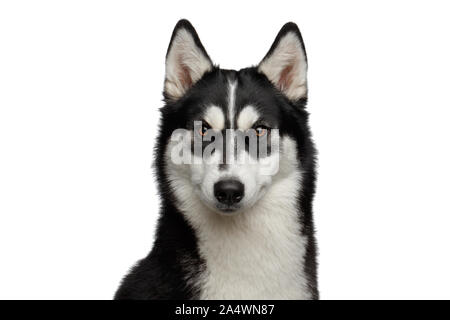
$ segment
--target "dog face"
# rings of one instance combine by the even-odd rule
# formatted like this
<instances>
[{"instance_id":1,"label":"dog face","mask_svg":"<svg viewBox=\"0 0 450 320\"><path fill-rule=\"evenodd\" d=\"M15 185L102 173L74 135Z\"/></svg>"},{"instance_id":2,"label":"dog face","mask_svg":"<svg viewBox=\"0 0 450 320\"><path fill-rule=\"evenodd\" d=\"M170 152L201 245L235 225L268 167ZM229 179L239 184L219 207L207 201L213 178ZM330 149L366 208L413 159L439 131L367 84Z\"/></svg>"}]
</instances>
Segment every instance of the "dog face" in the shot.
<instances>
[{"instance_id":1,"label":"dog face","mask_svg":"<svg viewBox=\"0 0 450 320\"><path fill-rule=\"evenodd\" d=\"M296 25L290 22L282 28L269 51L258 66L235 71L221 69L213 65L192 25L187 20L181 20L175 27L166 57L166 75L164 89L165 105L162 109L163 116L158 149L165 150L159 160L167 178L165 182L176 194L176 199L186 207L189 201L200 201L207 207L220 214L227 215L237 214L255 205L273 184L298 168L303 146L301 142L302 130L307 130L306 121L307 115L304 109L307 96L307 60L301 35Z\"/></svg>"}]
</instances>

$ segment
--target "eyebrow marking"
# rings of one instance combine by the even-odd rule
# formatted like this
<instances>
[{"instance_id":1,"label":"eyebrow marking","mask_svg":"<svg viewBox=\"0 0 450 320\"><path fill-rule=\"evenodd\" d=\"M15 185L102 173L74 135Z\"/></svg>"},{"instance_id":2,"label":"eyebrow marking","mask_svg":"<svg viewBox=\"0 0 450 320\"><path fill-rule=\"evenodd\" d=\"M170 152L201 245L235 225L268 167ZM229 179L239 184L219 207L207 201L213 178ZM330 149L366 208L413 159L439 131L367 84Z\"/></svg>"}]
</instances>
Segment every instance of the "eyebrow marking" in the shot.
<instances>
[{"instance_id":1,"label":"eyebrow marking","mask_svg":"<svg viewBox=\"0 0 450 320\"><path fill-rule=\"evenodd\" d=\"M212 128L218 130L223 130L225 126L225 117L223 112L222 109L216 106L210 106L206 111L204 115L204 119L211 127Z\"/></svg>"},{"instance_id":2,"label":"eyebrow marking","mask_svg":"<svg viewBox=\"0 0 450 320\"><path fill-rule=\"evenodd\" d=\"M259 114L255 108L250 105L243 108L238 117L237 124L239 129L244 130L250 129L258 120L260 118Z\"/></svg>"},{"instance_id":3,"label":"eyebrow marking","mask_svg":"<svg viewBox=\"0 0 450 320\"><path fill-rule=\"evenodd\" d=\"M230 80L229 84L228 101L228 113L230 124L230 128L233 129L234 125L234 116L235 110L234 112L235 106L235 98L237 83L236 81L231 82Z\"/></svg>"}]
</instances>

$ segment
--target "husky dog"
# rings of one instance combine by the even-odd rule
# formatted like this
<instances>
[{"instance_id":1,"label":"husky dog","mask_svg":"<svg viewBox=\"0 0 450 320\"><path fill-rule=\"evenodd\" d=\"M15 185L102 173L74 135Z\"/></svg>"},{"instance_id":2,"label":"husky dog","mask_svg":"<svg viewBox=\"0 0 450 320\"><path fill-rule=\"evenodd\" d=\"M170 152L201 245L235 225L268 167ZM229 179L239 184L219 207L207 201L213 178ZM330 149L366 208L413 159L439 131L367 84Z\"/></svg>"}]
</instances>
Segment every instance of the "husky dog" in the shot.
<instances>
[{"instance_id":1,"label":"husky dog","mask_svg":"<svg viewBox=\"0 0 450 320\"><path fill-rule=\"evenodd\" d=\"M312 141L305 108L307 100L307 58L301 34L296 24L288 23L283 26L267 54L257 66L236 71L221 69L212 62L192 25L186 20L180 20L174 29L166 57L166 72L163 92L165 100L157 143L155 165L161 203L160 215L152 251L135 265L123 281L115 296L116 299L318 299L316 253L312 209L315 186L315 149ZM244 147L239 150L234 133L253 131L257 140L244 138ZM265 140L266 152L250 155L250 142L257 142ZM177 161L175 156L179 154L181 144L189 161ZM211 152L207 162L202 155L213 142L217 148ZM185 138L183 142L174 138L174 133L183 130ZM233 161L243 154L248 155L252 162ZM206 139L209 131L215 138Z\"/></svg>"}]
</instances>

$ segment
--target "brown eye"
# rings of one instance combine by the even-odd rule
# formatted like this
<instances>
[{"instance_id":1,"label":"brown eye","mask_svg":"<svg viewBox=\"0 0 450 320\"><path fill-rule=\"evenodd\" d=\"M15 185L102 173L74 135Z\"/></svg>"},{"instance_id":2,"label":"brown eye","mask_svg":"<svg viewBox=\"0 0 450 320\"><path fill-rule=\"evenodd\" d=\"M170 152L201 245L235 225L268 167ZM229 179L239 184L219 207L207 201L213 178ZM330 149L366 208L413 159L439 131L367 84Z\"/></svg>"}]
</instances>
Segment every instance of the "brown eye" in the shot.
<instances>
[{"instance_id":1,"label":"brown eye","mask_svg":"<svg viewBox=\"0 0 450 320\"><path fill-rule=\"evenodd\" d=\"M255 128L256 134L259 137L261 137L267 134L268 130L268 128L263 126L259 126Z\"/></svg>"},{"instance_id":2,"label":"brown eye","mask_svg":"<svg viewBox=\"0 0 450 320\"><path fill-rule=\"evenodd\" d=\"M203 122L202 126L199 130L199 134L202 136L205 136L207 132L210 128L210 127L207 123Z\"/></svg>"}]
</instances>

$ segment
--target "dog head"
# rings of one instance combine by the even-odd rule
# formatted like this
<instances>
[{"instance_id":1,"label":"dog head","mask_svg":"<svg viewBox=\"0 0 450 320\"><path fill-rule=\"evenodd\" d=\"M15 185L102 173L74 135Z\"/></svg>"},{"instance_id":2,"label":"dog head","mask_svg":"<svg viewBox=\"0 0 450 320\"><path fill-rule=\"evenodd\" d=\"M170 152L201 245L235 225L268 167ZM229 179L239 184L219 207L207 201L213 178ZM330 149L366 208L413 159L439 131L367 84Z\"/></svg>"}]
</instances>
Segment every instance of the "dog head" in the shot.
<instances>
[{"instance_id":1,"label":"dog head","mask_svg":"<svg viewBox=\"0 0 450 320\"><path fill-rule=\"evenodd\" d=\"M221 69L213 64L192 25L186 20L180 20L174 29L166 57L166 71L164 87L165 105L162 109L162 125L157 147L160 151L157 160L160 171L162 193L175 191L175 200L185 207L193 206L192 202L200 203L218 213L226 215L236 214L254 206L277 181L299 169L301 149L307 147L301 137L308 137L307 115L304 109L307 98L307 60L303 42L299 29L294 23L288 23L281 29L267 54L257 66L236 71Z\"/></svg>"}]
</instances>

